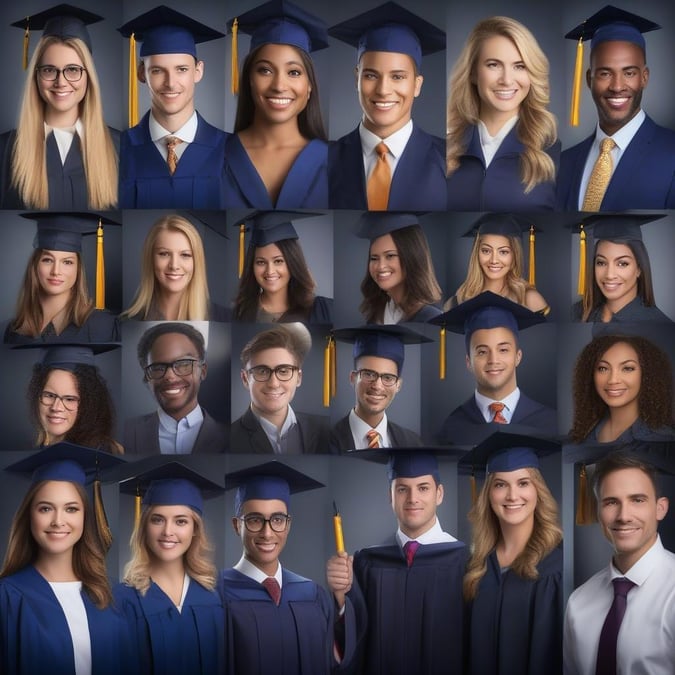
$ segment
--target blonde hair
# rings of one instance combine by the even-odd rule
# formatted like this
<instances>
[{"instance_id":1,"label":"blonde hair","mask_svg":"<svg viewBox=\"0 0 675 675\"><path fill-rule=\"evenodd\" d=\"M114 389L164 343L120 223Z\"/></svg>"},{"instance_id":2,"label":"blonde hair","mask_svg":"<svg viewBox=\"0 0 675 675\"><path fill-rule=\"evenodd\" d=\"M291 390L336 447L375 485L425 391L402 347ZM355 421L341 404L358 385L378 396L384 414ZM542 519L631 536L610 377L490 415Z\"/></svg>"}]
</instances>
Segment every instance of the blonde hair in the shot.
<instances>
[{"instance_id":1,"label":"blonde hair","mask_svg":"<svg viewBox=\"0 0 675 675\"><path fill-rule=\"evenodd\" d=\"M92 57L84 42L78 38L60 38L56 36L45 36L39 41L27 70L28 74L24 88L12 156L11 172L12 178L11 183L17 190L26 208L49 209L49 201L44 124L45 105L38 90L36 69L46 49L53 44L63 44L75 50L87 72L87 89L80 106L79 114L84 130L81 140L82 157L87 187L89 208L96 210L113 208L117 205L118 189L118 160L110 133L104 121L99 82Z\"/></svg>"},{"instance_id":2,"label":"blonde hair","mask_svg":"<svg viewBox=\"0 0 675 675\"><path fill-rule=\"evenodd\" d=\"M555 164L545 150L554 144L557 138L557 125L554 115L547 110L550 101L549 86L549 65L548 60L530 31L520 23L508 17L496 16L480 21L471 32L452 71L449 82L447 117L447 139L446 162L448 176L459 168L461 157L467 149L467 131L471 125L477 125L480 119L481 102L475 82L477 62L483 42L494 35L508 38L518 50L527 70L530 80L530 90L520 106L516 130L518 138L525 147L520 159L521 179L526 194L539 184L555 180Z\"/></svg>"},{"instance_id":3,"label":"blonde hair","mask_svg":"<svg viewBox=\"0 0 675 675\"><path fill-rule=\"evenodd\" d=\"M123 577L124 583L138 590L144 596L151 585L150 571L151 557L147 542L147 527L150 516L154 511L154 507L150 506L143 510L139 524L135 528L130 538L131 558L125 566ZM214 590L217 578L216 568L210 557L210 553L212 549L206 534L203 519L198 513L190 509L194 524L194 534L190 545L183 558L186 573L198 583L209 590Z\"/></svg>"},{"instance_id":4,"label":"blonde hair","mask_svg":"<svg viewBox=\"0 0 675 675\"><path fill-rule=\"evenodd\" d=\"M168 214L156 221L145 238L142 254L141 280L134 299L130 307L122 313L121 317L149 320L159 318L151 315L156 311L155 300L158 288L154 270L154 250L157 239L162 232L178 232L183 234L189 241L193 259L193 273L188 286L180 300L177 321L209 320L209 295L206 271L206 262L203 243L198 231L190 221L178 214Z\"/></svg>"},{"instance_id":5,"label":"blonde hair","mask_svg":"<svg viewBox=\"0 0 675 675\"><path fill-rule=\"evenodd\" d=\"M538 577L537 564L562 542L562 530L558 518L558 507L539 470L535 468L528 468L529 474L537 493L537 502L534 513L534 527L524 550L515 558L509 569L522 578L535 581ZM487 558L496 547L501 538L501 532L499 521L490 504L489 496L496 473L491 473L486 478L475 505L470 510L468 518L472 526L472 549L463 582L464 598L469 601L476 597L480 581L487 571Z\"/></svg>"}]
</instances>

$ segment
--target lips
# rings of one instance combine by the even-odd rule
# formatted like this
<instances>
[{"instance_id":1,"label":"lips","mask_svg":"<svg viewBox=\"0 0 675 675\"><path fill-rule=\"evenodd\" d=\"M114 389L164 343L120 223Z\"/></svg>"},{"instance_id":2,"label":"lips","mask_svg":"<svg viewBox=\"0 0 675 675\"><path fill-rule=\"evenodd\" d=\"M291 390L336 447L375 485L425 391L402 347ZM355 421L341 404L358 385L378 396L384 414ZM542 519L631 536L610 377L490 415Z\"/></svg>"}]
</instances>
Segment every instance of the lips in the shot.
<instances>
[{"instance_id":1,"label":"lips","mask_svg":"<svg viewBox=\"0 0 675 675\"><path fill-rule=\"evenodd\" d=\"M172 386L161 387L159 391L162 395L172 397L181 395L187 388L187 385L170 385Z\"/></svg>"},{"instance_id":2,"label":"lips","mask_svg":"<svg viewBox=\"0 0 675 675\"><path fill-rule=\"evenodd\" d=\"M292 98L280 97L268 97L267 100L272 106L276 106L285 107L291 104L293 100Z\"/></svg>"},{"instance_id":3,"label":"lips","mask_svg":"<svg viewBox=\"0 0 675 675\"><path fill-rule=\"evenodd\" d=\"M619 110L625 107L629 103L630 97L625 96L621 97L605 97L606 102L610 108Z\"/></svg>"},{"instance_id":4,"label":"lips","mask_svg":"<svg viewBox=\"0 0 675 675\"><path fill-rule=\"evenodd\" d=\"M510 100L515 97L517 93L517 89L511 89L509 90L496 90L493 92L496 98L500 100L504 100L505 101Z\"/></svg>"},{"instance_id":5,"label":"lips","mask_svg":"<svg viewBox=\"0 0 675 675\"><path fill-rule=\"evenodd\" d=\"M395 101L372 101L372 105L373 105L375 109L382 111L388 111L394 108L398 103Z\"/></svg>"},{"instance_id":6,"label":"lips","mask_svg":"<svg viewBox=\"0 0 675 675\"><path fill-rule=\"evenodd\" d=\"M625 388L615 388L611 389L605 388L605 392L608 397L619 397L623 395L628 390Z\"/></svg>"}]
</instances>

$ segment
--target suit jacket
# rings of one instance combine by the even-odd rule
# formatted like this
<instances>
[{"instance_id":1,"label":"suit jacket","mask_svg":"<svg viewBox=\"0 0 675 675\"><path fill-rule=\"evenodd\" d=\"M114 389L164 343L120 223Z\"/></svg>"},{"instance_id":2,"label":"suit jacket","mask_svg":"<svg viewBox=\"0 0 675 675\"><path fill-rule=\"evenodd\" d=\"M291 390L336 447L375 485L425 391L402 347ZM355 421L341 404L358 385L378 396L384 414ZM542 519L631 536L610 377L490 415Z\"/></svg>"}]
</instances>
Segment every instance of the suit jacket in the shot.
<instances>
[{"instance_id":1,"label":"suit jacket","mask_svg":"<svg viewBox=\"0 0 675 675\"><path fill-rule=\"evenodd\" d=\"M505 425L485 421L473 395L468 400L454 410L445 420L437 436L438 443L473 444L480 442L496 431L504 429ZM557 414L555 410L533 400L521 393L520 397L507 430L525 434L535 432L539 434L543 432L552 437L558 436Z\"/></svg>"},{"instance_id":2,"label":"suit jacket","mask_svg":"<svg viewBox=\"0 0 675 675\"><path fill-rule=\"evenodd\" d=\"M631 209L675 209L675 131L657 125L647 116L624 152L611 178L600 207L600 211L621 211ZM581 180L586 160L595 136L593 134L583 141L562 153L557 189L557 208L561 210L577 211Z\"/></svg>"},{"instance_id":3,"label":"suit jacket","mask_svg":"<svg viewBox=\"0 0 675 675\"><path fill-rule=\"evenodd\" d=\"M388 209L392 211L446 211L445 150L445 140L430 135L414 124L412 134L398 162L392 178ZM331 209L367 209L366 180L359 132L358 128L349 134L329 144L328 155L329 204Z\"/></svg>"},{"instance_id":4,"label":"suit jacket","mask_svg":"<svg viewBox=\"0 0 675 675\"><path fill-rule=\"evenodd\" d=\"M330 433L329 447L331 454L345 454L354 449L354 441L349 423L349 414L341 419L331 428ZM422 441L418 434L392 422L388 418L387 423L387 433L392 447L417 447L422 446Z\"/></svg>"},{"instance_id":5,"label":"suit jacket","mask_svg":"<svg viewBox=\"0 0 675 675\"><path fill-rule=\"evenodd\" d=\"M230 443L232 453L256 453L273 454L274 451L259 421L249 407L241 417L232 423ZM329 424L327 417L294 411L300 431L304 453L328 453Z\"/></svg>"},{"instance_id":6,"label":"suit jacket","mask_svg":"<svg viewBox=\"0 0 675 675\"><path fill-rule=\"evenodd\" d=\"M159 419L157 411L149 414L126 420L124 434L124 447L126 453L151 454L160 454L159 435ZM202 408L204 418L196 440L192 450L192 454L201 453L218 453L225 452L228 446L229 438L227 427L223 424L215 420Z\"/></svg>"},{"instance_id":7,"label":"suit jacket","mask_svg":"<svg viewBox=\"0 0 675 675\"><path fill-rule=\"evenodd\" d=\"M119 208L193 208L220 209L224 207L223 192L223 180L225 144L229 134L209 124L197 113L198 124L196 136L180 157L175 173L171 176L166 162L151 139L148 112L136 126L123 132L121 138L119 178Z\"/></svg>"}]
</instances>

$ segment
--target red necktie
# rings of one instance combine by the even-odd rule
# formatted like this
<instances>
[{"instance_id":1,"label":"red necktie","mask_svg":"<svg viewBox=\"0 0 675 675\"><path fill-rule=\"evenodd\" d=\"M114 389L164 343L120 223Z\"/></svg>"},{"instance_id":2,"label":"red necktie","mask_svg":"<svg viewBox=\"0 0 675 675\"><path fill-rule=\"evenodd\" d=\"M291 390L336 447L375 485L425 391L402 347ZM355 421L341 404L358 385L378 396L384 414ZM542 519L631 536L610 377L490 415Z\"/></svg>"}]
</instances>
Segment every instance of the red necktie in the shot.
<instances>
[{"instance_id":1,"label":"red necktie","mask_svg":"<svg viewBox=\"0 0 675 675\"><path fill-rule=\"evenodd\" d=\"M413 561L414 557L417 551L420 546L420 543L414 540L412 540L405 543L403 549L404 553L406 557L407 566L411 568Z\"/></svg>"},{"instance_id":2,"label":"red necktie","mask_svg":"<svg viewBox=\"0 0 675 675\"><path fill-rule=\"evenodd\" d=\"M176 145L182 143L181 139L175 136L168 136L165 140L167 148L167 163L169 170L170 174L173 175L177 167L178 159L175 149Z\"/></svg>"},{"instance_id":3,"label":"red necktie","mask_svg":"<svg viewBox=\"0 0 675 675\"><path fill-rule=\"evenodd\" d=\"M391 168L388 162L387 155L389 150L384 142L380 142L375 149L378 156L377 160L369 177L367 183L367 201L369 210L386 210L388 205L389 196L391 185Z\"/></svg>"},{"instance_id":4,"label":"red necktie","mask_svg":"<svg viewBox=\"0 0 675 675\"><path fill-rule=\"evenodd\" d=\"M500 424L508 424L508 422L502 413L503 409L505 408L505 404L500 402L494 402L489 404L488 409L493 413L493 417L492 422Z\"/></svg>"},{"instance_id":5,"label":"red necktie","mask_svg":"<svg viewBox=\"0 0 675 675\"><path fill-rule=\"evenodd\" d=\"M279 606L281 597L281 591L278 581L273 577L268 577L263 580L262 584L265 588L276 606Z\"/></svg>"},{"instance_id":6,"label":"red necktie","mask_svg":"<svg viewBox=\"0 0 675 675\"><path fill-rule=\"evenodd\" d=\"M368 449L373 449L381 447L381 438L379 433L374 429L372 429L367 432L366 437L368 441Z\"/></svg>"},{"instance_id":7,"label":"red necktie","mask_svg":"<svg viewBox=\"0 0 675 675\"><path fill-rule=\"evenodd\" d=\"M596 665L596 675L616 675L616 653L618 632L626 610L628 593L635 584L626 578L616 578L612 580L614 587L614 597L613 602L606 616L600 635Z\"/></svg>"}]
</instances>

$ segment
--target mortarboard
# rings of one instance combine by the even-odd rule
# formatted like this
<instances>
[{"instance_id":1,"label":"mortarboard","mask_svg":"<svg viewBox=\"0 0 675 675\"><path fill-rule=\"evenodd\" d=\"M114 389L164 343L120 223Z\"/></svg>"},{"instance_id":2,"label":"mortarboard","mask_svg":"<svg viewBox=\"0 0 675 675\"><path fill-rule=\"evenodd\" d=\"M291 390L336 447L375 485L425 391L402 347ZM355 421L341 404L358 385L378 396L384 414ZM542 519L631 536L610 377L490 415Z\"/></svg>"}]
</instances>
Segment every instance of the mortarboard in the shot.
<instances>
[{"instance_id":1,"label":"mortarboard","mask_svg":"<svg viewBox=\"0 0 675 675\"><path fill-rule=\"evenodd\" d=\"M581 84L583 65L583 43L591 39L591 51L600 43L608 41L620 41L633 43L645 50L646 46L643 33L659 29L659 25L649 20L611 5L607 5L564 35L566 39L577 40L577 46L571 109L571 125L576 127L579 123L579 109L581 93Z\"/></svg>"},{"instance_id":2,"label":"mortarboard","mask_svg":"<svg viewBox=\"0 0 675 675\"><path fill-rule=\"evenodd\" d=\"M31 343L12 347L16 349L25 349L44 348L44 353L40 361L43 367L74 371L77 365L84 365L95 367L95 356L120 347L120 343L90 343L82 344L72 343L59 344L47 347L38 343Z\"/></svg>"},{"instance_id":3,"label":"mortarboard","mask_svg":"<svg viewBox=\"0 0 675 675\"><path fill-rule=\"evenodd\" d=\"M271 461L229 473L225 475L225 489L237 489L235 496L235 513L239 514L245 501L253 499L271 500L276 499L284 502L290 511L290 495L323 487L325 485L284 463L277 461Z\"/></svg>"},{"instance_id":4,"label":"mortarboard","mask_svg":"<svg viewBox=\"0 0 675 675\"><path fill-rule=\"evenodd\" d=\"M220 210L197 209L193 210L181 211L180 214L200 230L200 225L208 228L225 239L229 239L228 232L228 228L224 211Z\"/></svg>"},{"instance_id":5,"label":"mortarboard","mask_svg":"<svg viewBox=\"0 0 675 675\"><path fill-rule=\"evenodd\" d=\"M361 214L356 224L356 236L372 241L382 236L404 228L414 226L421 227L418 213L367 211Z\"/></svg>"},{"instance_id":6,"label":"mortarboard","mask_svg":"<svg viewBox=\"0 0 675 675\"><path fill-rule=\"evenodd\" d=\"M409 55L420 70L422 56L446 49L446 37L444 31L394 2L388 2L334 26L328 30L329 35L353 46L357 47L357 64L365 51L395 52Z\"/></svg>"}]
</instances>

